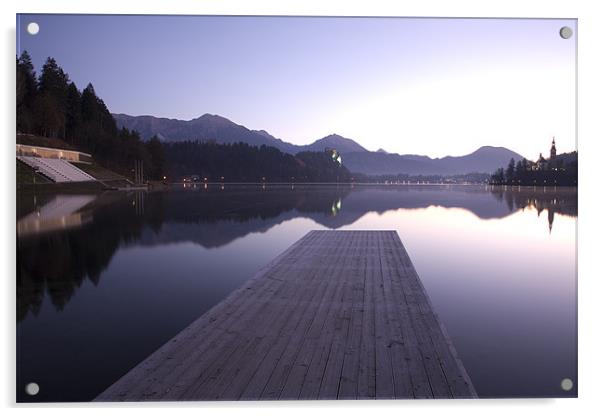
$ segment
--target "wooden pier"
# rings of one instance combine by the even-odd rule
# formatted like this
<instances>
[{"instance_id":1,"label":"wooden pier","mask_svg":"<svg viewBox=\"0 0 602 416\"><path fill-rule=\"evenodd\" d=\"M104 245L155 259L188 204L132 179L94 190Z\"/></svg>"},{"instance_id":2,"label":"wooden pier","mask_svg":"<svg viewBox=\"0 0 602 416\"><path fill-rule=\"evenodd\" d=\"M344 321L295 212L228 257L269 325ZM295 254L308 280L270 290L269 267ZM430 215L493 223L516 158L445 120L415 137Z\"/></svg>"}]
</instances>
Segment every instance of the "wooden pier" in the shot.
<instances>
[{"instance_id":1,"label":"wooden pier","mask_svg":"<svg viewBox=\"0 0 602 416\"><path fill-rule=\"evenodd\" d=\"M311 231L280 255L224 300L206 313L97 397L95 401L121 401L355 399L432 398L476 398L476 392L451 342L436 315L408 255L395 231Z\"/></svg>"}]
</instances>

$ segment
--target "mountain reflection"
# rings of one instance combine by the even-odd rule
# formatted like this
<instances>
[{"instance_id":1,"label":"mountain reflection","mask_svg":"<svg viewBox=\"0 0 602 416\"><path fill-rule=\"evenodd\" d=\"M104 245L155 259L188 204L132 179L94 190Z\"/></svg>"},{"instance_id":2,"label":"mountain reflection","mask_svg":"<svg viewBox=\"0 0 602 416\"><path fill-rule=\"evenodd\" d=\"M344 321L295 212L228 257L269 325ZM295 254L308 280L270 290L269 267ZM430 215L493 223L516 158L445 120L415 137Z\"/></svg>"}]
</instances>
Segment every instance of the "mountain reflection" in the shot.
<instances>
[{"instance_id":1,"label":"mountain reflection","mask_svg":"<svg viewBox=\"0 0 602 416\"><path fill-rule=\"evenodd\" d=\"M539 213L546 209L551 232L555 214L577 216L577 189L571 189L463 186L241 186L198 185L184 189L180 188L165 192L135 193L108 192L95 195L45 196L19 195L17 227L17 316L20 321L30 313L37 315L46 293L56 309L61 311L86 279L95 285L119 248L135 244L146 246L185 242L192 242L209 249L224 246L251 233L266 232L276 225L299 217L308 218L326 227L335 229L352 224L369 212L382 213L393 210L426 208L432 206L464 209L484 220L505 217L519 210L534 209Z\"/></svg>"}]
</instances>

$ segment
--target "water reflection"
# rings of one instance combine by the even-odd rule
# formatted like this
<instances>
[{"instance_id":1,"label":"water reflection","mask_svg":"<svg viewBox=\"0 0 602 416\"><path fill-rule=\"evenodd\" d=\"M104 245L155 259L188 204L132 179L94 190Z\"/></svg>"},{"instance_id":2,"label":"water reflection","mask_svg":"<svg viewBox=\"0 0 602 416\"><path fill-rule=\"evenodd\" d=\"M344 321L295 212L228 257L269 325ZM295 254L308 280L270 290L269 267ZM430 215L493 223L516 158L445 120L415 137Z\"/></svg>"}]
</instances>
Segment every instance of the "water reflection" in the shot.
<instances>
[{"instance_id":1,"label":"water reflection","mask_svg":"<svg viewBox=\"0 0 602 416\"><path fill-rule=\"evenodd\" d=\"M521 210L528 208L536 209L538 216L546 209L548 220L550 234L553 228L554 216L556 213L573 217L577 217L577 192L575 188L557 188L513 187L501 186L499 187L491 187L492 194L500 201L505 201L510 211Z\"/></svg>"},{"instance_id":2,"label":"water reflection","mask_svg":"<svg viewBox=\"0 0 602 416\"><path fill-rule=\"evenodd\" d=\"M57 387L43 389L39 400L90 400L104 388L230 292L275 255L311 229L323 228L397 229L437 309L454 339L480 393L494 395L544 394L552 388L535 379L520 388L509 379L488 385L488 371L516 373L498 347L512 338L494 331L511 331L504 322L516 312L517 329L529 335L534 330L550 332L540 341L546 346L551 338L572 342L571 301L574 242L571 238L571 218L577 217L577 190L571 189L468 186L338 186L269 185L246 186L194 184L164 192L108 192L91 195L19 195L17 210L17 262L18 382L34 378ZM521 368L545 356L534 341L518 341L507 354L525 358ZM543 213L549 224L543 229L532 220ZM564 305L562 317L552 320L548 309L557 310ZM564 375L573 370L569 363L559 370ZM554 367L547 360L539 370ZM540 302L534 310L534 296Z\"/></svg>"},{"instance_id":3,"label":"water reflection","mask_svg":"<svg viewBox=\"0 0 602 416\"><path fill-rule=\"evenodd\" d=\"M17 236L22 237L67 229L80 227L92 220L90 211L81 211L81 209L95 199L95 196L87 195L61 195L55 196L49 201L45 202L42 206L38 207L37 202L37 197L32 195L35 210L17 221Z\"/></svg>"},{"instance_id":4,"label":"water reflection","mask_svg":"<svg viewBox=\"0 0 602 416\"><path fill-rule=\"evenodd\" d=\"M86 196L63 196L51 199L37 211L29 214L18 220L18 224L27 224L32 221L29 216L34 215L39 224L47 224L37 235L32 232L35 228L22 226L27 232L18 234L17 267L17 316L20 321L29 313L37 314L46 292L56 310L62 310L85 279L97 284L103 271L120 245L139 239L145 222L142 218L136 218L128 209L124 209L128 199L116 194ZM68 226L50 226L63 225L64 214L85 202L86 209L70 213L67 217L89 219L85 221L70 221ZM63 206L68 210L54 209L57 199L70 202ZM152 226L152 222L147 223Z\"/></svg>"},{"instance_id":5,"label":"water reflection","mask_svg":"<svg viewBox=\"0 0 602 416\"><path fill-rule=\"evenodd\" d=\"M274 226L295 218L304 217L329 228L336 229L352 224L370 212L382 213L399 209L417 209L432 206L464 209L483 219L502 218L518 210L533 208L539 213L547 211L550 233L555 214L577 216L576 189L545 190L537 188L483 187L353 187L266 187L263 183L261 193L250 187L230 187L226 193L202 186L168 192L105 193L98 195L68 195L54 196L17 221L18 241L17 276L18 320L22 319L29 313L37 314L45 291L57 309L62 309L85 278L96 284L118 248L134 243L148 246L186 242L192 242L206 248L222 247L251 233L266 232Z\"/></svg>"}]
</instances>

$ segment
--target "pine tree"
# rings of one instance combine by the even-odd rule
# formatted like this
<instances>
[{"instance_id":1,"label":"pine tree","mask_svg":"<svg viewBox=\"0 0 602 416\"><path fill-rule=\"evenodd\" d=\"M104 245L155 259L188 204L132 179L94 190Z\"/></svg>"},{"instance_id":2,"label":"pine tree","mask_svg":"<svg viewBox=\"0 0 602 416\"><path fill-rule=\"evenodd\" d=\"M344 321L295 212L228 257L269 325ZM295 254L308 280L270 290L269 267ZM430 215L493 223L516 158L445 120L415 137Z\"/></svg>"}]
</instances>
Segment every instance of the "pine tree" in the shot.
<instances>
[{"instance_id":1,"label":"pine tree","mask_svg":"<svg viewBox=\"0 0 602 416\"><path fill-rule=\"evenodd\" d=\"M39 78L39 93L37 101L36 116L39 122L39 130L43 135L51 137L60 137L65 138L67 96L69 81L69 77L57 64L54 58L49 57L43 67L42 72Z\"/></svg>"},{"instance_id":2,"label":"pine tree","mask_svg":"<svg viewBox=\"0 0 602 416\"><path fill-rule=\"evenodd\" d=\"M75 84L71 82L68 87L66 101L66 139L72 144L77 144L77 131L82 122L81 99L81 95Z\"/></svg>"},{"instance_id":3,"label":"pine tree","mask_svg":"<svg viewBox=\"0 0 602 416\"><path fill-rule=\"evenodd\" d=\"M57 98L63 104L66 100L67 90L69 82L69 76L59 67L54 58L49 57L42 68L42 72L39 79L39 87L40 93L48 93Z\"/></svg>"},{"instance_id":4,"label":"pine tree","mask_svg":"<svg viewBox=\"0 0 602 416\"><path fill-rule=\"evenodd\" d=\"M32 133L35 127L33 110L38 88L37 83L36 76L30 56L27 51L23 51L21 55L16 62L17 67L16 74L17 122L17 129L19 132Z\"/></svg>"},{"instance_id":5,"label":"pine tree","mask_svg":"<svg viewBox=\"0 0 602 416\"><path fill-rule=\"evenodd\" d=\"M506 180L507 182L511 182L514 179L515 175L515 162L514 158L511 158L506 171Z\"/></svg>"},{"instance_id":6,"label":"pine tree","mask_svg":"<svg viewBox=\"0 0 602 416\"><path fill-rule=\"evenodd\" d=\"M88 122L99 122L98 107L98 102L93 85L90 82L82 92L81 97L81 109L82 117L83 121Z\"/></svg>"},{"instance_id":7,"label":"pine tree","mask_svg":"<svg viewBox=\"0 0 602 416\"><path fill-rule=\"evenodd\" d=\"M159 180L163 178L165 166L165 156L163 146L161 142L155 134L146 144L147 149L150 156L152 165L151 178Z\"/></svg>"},{"instance_id":8,"label":"pine tree","mask_svg":"<svg viewBox=\"0 0 602 416\"><path fill-rule=\"evenodd\" d=\"M17 124L18 132L35 133L42 136L63 138L73 145L76 149L89 152L97 162L126 175L130 175L134 161L142 161L148 177L160 179L165 168L165 157L163 151L163 145L156 137L148 143L143 142L137 132L125 129L118 131L116 123L104 102L98 97L92 84L88 84L81 93L53 57L49 57L43 67L40 75L37 79L31 59L26 51L16 60L17 70Z\"/></svg>"}]
</instances>

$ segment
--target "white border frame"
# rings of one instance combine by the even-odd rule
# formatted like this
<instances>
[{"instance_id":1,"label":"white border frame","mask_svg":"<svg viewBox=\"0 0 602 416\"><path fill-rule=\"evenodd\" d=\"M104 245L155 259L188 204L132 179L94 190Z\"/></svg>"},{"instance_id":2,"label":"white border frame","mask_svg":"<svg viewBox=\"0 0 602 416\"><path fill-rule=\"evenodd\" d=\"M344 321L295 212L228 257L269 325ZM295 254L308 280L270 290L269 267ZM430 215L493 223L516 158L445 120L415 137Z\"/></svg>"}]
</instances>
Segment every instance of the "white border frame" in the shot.
<instances>
[{"instance_id":1,"label":"white border frame","mask_svg":"<svg viewBox=\"0 0 602 416\"><path fill-rule=\"evenodd\" d=\"M1 348L0 404L10 408L21 408L27 413L42 409L45 413L63 415L67 412L79 412L84 408L93 413L104 414L110 406L117 412L136 411L148 414L162 414L169 408L189 413L211 410L230 414L236 412L261 415L323 413L341 412L363 415L371 411L417 411L428 414L441 413L468 415L486 412L493 415L527 411L531 414L566 415L573 412L588 413L599 406L600 366L600 325L596 319L600 314L601 274L598 259L600 245L597 232L600 228L600 215L596 190L602 135L601 122L602 70L600 48L602 37L602 15L596 8L597 2L593 0L538 0L530 1L424 0L420 1L352 0L292 0L287 2L275 0L145 0L93 0L83 1L59 0L5 0L0 3L4 40L1 44L4 60L2 75L1 125L3 132L2 149L5 202L2 206L2 264L6 268L3 275L4 315ZM577 18L579 27L578 122L580 162L579 223L579 399L505 399L468 401L286 402L128 404L120 406L104 404L15 405L15 280L15 163L14 154L15 108L14 101L15 77L16 13L195 14L395 16L446 17L496 17Z\"/></svg>"}]
</instances>

